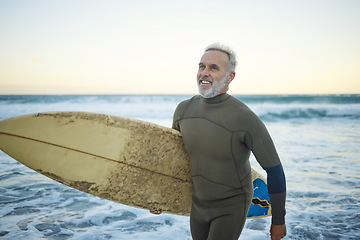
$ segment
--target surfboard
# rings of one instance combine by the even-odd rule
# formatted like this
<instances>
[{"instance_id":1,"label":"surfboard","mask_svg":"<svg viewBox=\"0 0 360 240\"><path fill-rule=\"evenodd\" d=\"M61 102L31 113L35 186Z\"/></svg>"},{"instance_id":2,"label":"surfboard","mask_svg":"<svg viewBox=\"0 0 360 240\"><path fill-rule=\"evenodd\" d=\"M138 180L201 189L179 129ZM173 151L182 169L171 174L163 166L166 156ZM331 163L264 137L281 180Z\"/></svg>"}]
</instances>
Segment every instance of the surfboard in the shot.
<instances>
[{"instance_id":1,"label":"surfboard","mask_svg":"<svg viewBox=\"0 0 360 240\"><path fill-rule=\"evenodd\" d=\"M190 169L190 160L183 143L181 135L178 131L148 122L111 115L81 112L49 112L20 116L0 121L0 149L11 157L32 169L54 180L76 189L99 197L130 206L180 215L189 215L191 208L191 193L192 183ZM252 169L254 188L254 197L249 211L248 218L271 216L271 206L266 181L259 173Z\"/></svg>"}]
</instances>

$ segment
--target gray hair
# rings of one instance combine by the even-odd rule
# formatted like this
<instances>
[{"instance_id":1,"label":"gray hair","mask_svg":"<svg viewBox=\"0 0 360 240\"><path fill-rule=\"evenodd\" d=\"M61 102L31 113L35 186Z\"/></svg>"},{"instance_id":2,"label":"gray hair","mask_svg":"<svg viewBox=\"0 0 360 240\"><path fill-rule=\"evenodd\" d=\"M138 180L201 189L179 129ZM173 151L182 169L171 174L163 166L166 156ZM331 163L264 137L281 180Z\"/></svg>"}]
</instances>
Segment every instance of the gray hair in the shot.
<instances>
[{"instance_id":1,"label":"gray hair","mask_svg":"<svg viewBox=\"0 0 360 240\"><path fill-rule=\"evenodd\" d=\"M236 52L228 46L227 46L223 44L218 43L214 43L205 48L205 52L212 50L215 50L223 52L227 54L229 58L229 65L228 72L235 71L237 64L236 56Z\"/></svg>"}]
</instances>

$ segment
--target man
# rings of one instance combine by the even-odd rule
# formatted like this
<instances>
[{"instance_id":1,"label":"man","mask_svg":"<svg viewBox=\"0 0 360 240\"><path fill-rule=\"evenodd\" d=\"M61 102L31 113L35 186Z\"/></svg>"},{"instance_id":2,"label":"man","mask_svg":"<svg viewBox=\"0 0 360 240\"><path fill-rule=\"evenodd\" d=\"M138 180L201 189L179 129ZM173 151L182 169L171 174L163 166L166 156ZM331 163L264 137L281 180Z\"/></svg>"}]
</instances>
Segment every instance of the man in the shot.
<instances>
[{"instance_id":1,"label":"man","mask_svg":"<svg viewBox=\"0 0 360 240\"><path fill-rule=\"evenodd\" d=\"M272 206L272 222L270 231L272 240L278 240L286 236L285 213L285 206L286 188L284 172L276 150L269 134L261 120L242 102L227 94L231 81L235 78L236 54L229 48L219 44L213 44L206 48L205 52L200 61L197 77L197 82L200 95L184 101L180 103L175 111L173 121L173 128L179 130L182 134L184 143L191 160L191 170L193 181L193 200L190 221L192 236L194 240L229 240L238 239L243 228L251 201L253 192L251 173L251 167L249 162L250 150L254 153L257 160L267 173L268 185Z\"/></svg>"},{"instance_id":2,"label":"man","mask_svg":"<svg viewBox=\"0 0 360 240\"><path fill-rule=\"evenodd\" d=\"M190 223L193 240L229 240L238 239L245 223L247 213L252 199L253 189L251 175L251 169L249 161L250 151L254 153L257 160L267 173L268 185L272 206L272 222L270 231L272 240L278 240L286 236L285 213L285 204L286 190L285 177L282 166L271 138L263 123L245 104L226 93L231 82L235 78L236 54L229 48L219 44L213 44L206 48L205 52L200 61L197 80L200 95L180 103L175 111L173 121L173 128L179 130L182 134L186 149L189 153L191 161L191 171L194 185ZM162 213L157 211L151 212L157 214Z\"/></svg>"}]
</instances>

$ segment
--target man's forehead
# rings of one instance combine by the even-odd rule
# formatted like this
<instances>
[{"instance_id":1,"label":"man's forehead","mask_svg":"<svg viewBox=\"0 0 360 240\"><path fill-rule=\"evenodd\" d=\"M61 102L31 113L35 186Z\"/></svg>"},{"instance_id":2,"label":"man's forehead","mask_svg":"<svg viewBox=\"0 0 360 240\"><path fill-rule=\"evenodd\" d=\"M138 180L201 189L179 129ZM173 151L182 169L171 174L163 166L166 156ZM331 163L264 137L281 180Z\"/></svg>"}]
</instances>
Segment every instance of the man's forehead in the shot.
<instances>
[{"instance_id":1,"label":"man's forehead","mask_svg":"<svg viewBox=\"0 0 360 240\"><path fill-rule=\"evenodd\" d=\"M203 55L200 62L203 63L208 62L216 64L228 64L229 60L229 56L224 52L216 50L207 50Z\"/></svg>"}]
</instances>

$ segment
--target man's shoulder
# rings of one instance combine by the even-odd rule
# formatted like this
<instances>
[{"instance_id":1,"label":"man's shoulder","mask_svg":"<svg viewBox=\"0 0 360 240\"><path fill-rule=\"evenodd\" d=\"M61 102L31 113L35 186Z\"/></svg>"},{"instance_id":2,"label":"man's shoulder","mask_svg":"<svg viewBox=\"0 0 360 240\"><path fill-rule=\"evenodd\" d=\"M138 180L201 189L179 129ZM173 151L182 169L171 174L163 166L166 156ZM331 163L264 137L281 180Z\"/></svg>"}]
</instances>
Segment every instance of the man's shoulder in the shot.
<instances>
[{"instance_id":1,"label":"man's shoulder","mask_svg":"<svg viewBox=\"0 0 360 240\"><path fill-rule=\"evenodd\" d=\"M201 98L201 96L199 95L194 95L193 97L186 99L182 101L178 104L178 107L180 107L188 105L191 101L196 100L202 99Z\"/></svg>"},{"instance_id":2,"label":"man's shoulder","mask_svg":"<svg viewBox=\"0 0 360 240\"><path fill-rule=\"evenodd\" d=\"M246 104L242 101L236 97L232 96L230 96L227 102L230 110L233 114L234 118L235 117L237 116L238 118L251 120L251 121L255 119L256 120L259 118L257 114Z\"/></svg>"},{"instance_id":3,"label":"man's shoulder","mask_svg":"<svg viewBox=\"0 0 360 240\"><path fill-rule=\"evenodd\" d=\"M175 115L177 116L181 115L181 117L184 113L186 109L190 104L192 100L198 97L197 95L194 96L188 99L186 99L180 102L177 106L175 111Z\"/></svg>"},{"instance_id":4,"label":"man's shoulder","mask_svg":"<svg viewBox=\"0 0 360 240\"><path fill-rule=\"evenodd\" d=\"M249 111L253 112L252 111L246 104L236 97L231 95L230 96L228 99L228 103L234 107L239 109L243 111Z\"/></svg>"}]
</instances>

